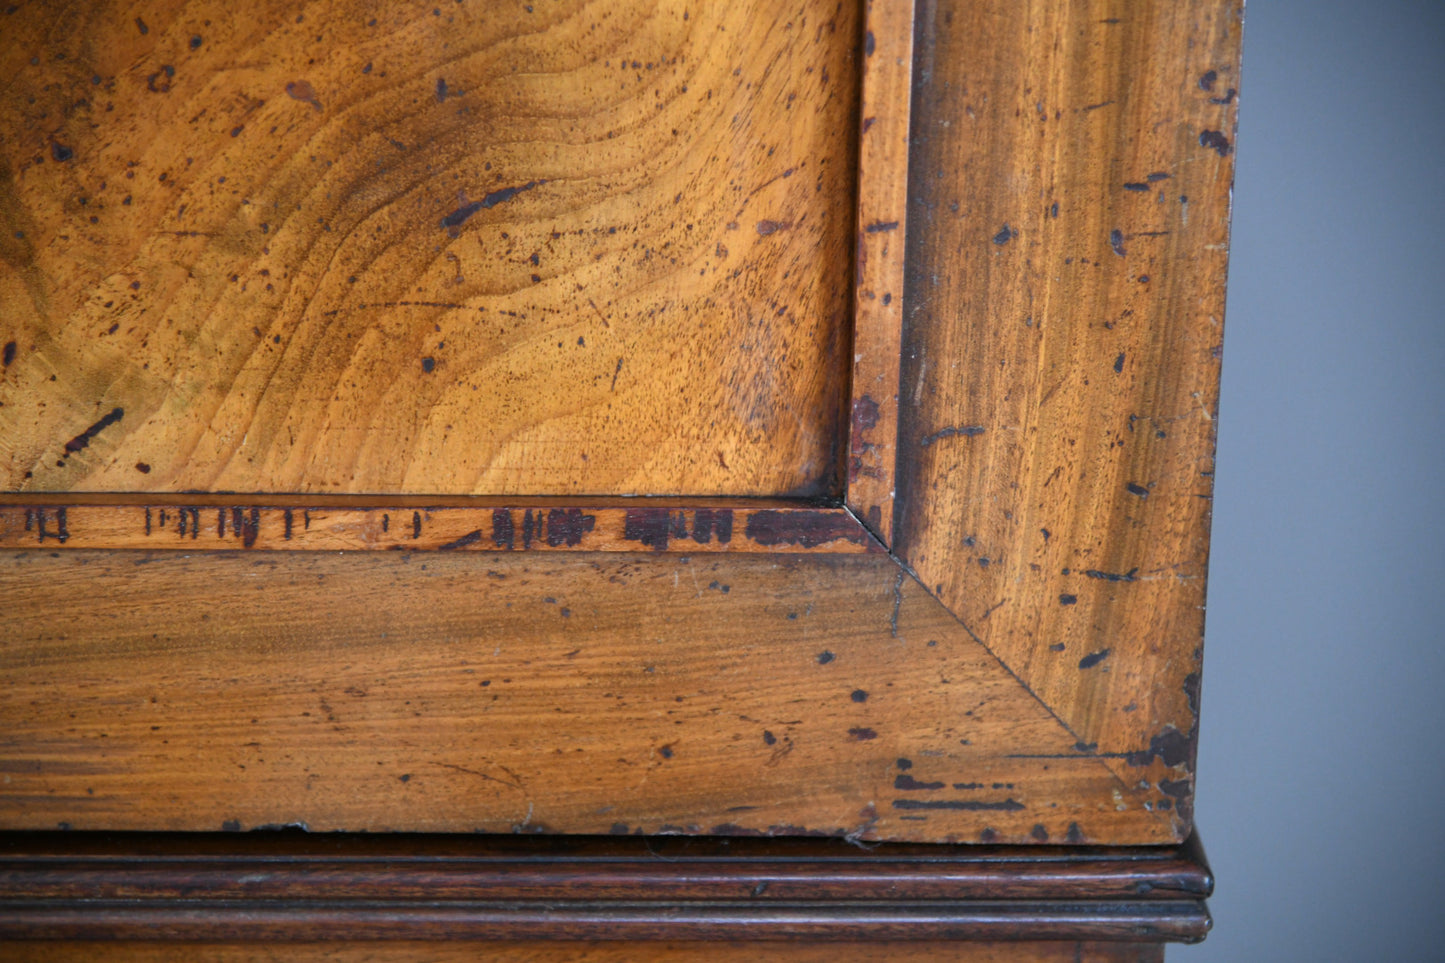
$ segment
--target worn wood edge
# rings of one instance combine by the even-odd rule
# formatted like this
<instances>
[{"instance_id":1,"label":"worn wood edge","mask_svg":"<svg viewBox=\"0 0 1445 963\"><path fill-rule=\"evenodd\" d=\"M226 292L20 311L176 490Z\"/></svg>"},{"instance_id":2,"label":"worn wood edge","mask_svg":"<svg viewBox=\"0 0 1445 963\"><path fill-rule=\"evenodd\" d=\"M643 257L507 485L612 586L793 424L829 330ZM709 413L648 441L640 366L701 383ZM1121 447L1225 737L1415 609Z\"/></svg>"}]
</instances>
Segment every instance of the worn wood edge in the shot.
<instances>
[{"instance_id":1,"label":"worn wood edge","mask_svg":"<svg viewBox=\"0 0 1445 963\"><path fill-rule=\"evenodd\" d=\"M706 939L853 941L941 940L1098 940L1152 942L1199 942L1210 926L1203 902L1053 902L905 903L876 907L856 903L818 904L767 904L752 902L638 905L563 901L534 905L471 903L396 903L299 905L294 901L227 901L200 905L183 900L151 906L131 900L108 901L88 900L66 904L38 901L0 903L0 939L90 939L203 940L234 939L308 942L329 939L625 940L630 941Z\"/></svg>"},{"instance_id":2,"label":"worn wood edge","mask_svg":"<svg viewBox=\"0 0 1445 963\"><path fill-rule=\"evenodd\" d=\"M851 380L846 503L885 545L892 544L898 418L898 405L908 190L908 171L913 61L914 0L868 0L864 18L864 61L861 79L852 374Z\"/></svg>"},{"instance_id":3,"label":"worn wood edge","mask_svg":"<svg viewBox=\"0 0 1445 963\"><path fill-rule=\"evenodd\" d=\"M720 552L857 554L884 552L882 544L845 508L773 499L760 505L745 501L716 500L706 504L674 499L582 500L426 500L350 497L233 496L211 495L97 499L81 496L63 499L0 501L0 549L30 548L180 550L190 551L228 549L308 551L567 551L716 553Z\"/></svg>"},{"instance_id":4,"label":"worn wood edge","mask_svg":"<svg viewBox=\"0 0 1445 963\"><path fill-rule=\"evenodd\" d=\"M1212 878L1196 840L1179 847L1051 847L1022 853L1009 847L886 845L862 849L837 840L515 836L108 833L0 833L0 940L45 940L568 940L922 941L935 940L1198 942L1212 925L1204 899L1212 890Z\"/></svg>"},{"instance_id":5,"label":"worn wood edge","mask_svg":"<svg viewBox=\"0 0 1445 963\"><path fill-rule=\"evenodd\" d=\"M263 959L302 963L378 963L441 963L477 960L480 947L470 942L445 943L412 941L352 942L343 939L314 944L290 943L278 948L243 942L215 943L112 942L102 949L88 942L7 942L0 945L0 956L13 963L74 961L123 960L133 963L230 963ZM987 941L955 942L928 941L851 943L850 942L772 942L766 945L766 959L772 963L931 963L941 959L963 963L1161 963L1165 944L1084 941L1006 942ZM545 963L757 963L760 945L733 939L729 941L654 941L649 943L585 941L494 941L486 944L483 957L490 961Z\"/></svg>"},{"instance_id":6,"label":"worn wood edge","mask_svg":"<svg viewBox=\"0 0 1445 963\"><path fill-rule=\"evenodd\" d=\"M0 900L97 898L277 899L305 891L311 899L487 899L736 900L771 902L928 900L1199 900L1212 894L1213 878L1195 839L1180 847L1019 847L965 845L883 844L866 848L831 839L601 836L249 833L109 833L44 831L0 833Z\"/></svg>"}]
</instances>

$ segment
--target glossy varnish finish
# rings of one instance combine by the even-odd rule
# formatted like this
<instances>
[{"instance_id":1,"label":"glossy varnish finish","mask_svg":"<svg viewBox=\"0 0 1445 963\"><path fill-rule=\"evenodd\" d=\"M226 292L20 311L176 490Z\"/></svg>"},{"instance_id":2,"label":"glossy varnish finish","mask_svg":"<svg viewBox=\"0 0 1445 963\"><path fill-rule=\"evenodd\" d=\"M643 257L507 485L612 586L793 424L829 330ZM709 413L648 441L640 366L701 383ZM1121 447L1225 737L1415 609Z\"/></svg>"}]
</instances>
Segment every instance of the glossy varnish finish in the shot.
<instances>
[{"instance_id":1,"label":"glossy varnish finish","mask_svg":"<svg viewBox=\"0 0 1445 963\"><path fill-rule=\"evenodd\" d=\"M836 0L389 4L92 3L21 4L1 14L0 175L0 489L35 491L180 491L552 494L818 495L838 488L851 287L859 10Z\"/></svg>"}]
</instances>

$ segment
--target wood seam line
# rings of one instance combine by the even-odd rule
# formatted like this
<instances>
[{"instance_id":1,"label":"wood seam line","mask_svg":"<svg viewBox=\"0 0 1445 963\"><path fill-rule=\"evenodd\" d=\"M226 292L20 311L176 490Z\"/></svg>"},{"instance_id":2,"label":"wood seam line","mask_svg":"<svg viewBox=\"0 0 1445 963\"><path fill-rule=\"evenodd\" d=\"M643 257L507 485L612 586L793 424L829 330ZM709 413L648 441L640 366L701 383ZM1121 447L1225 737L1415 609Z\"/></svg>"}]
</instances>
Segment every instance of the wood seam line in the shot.
<instances>
[{"instance_id":1,"label":"wood seam line","mask_svg":"<svg viewBox=\"0 0 1445 963\"><path fill-rule=\"evenodd\" d=\"M1063 730L1078 744L1083 744L1082 738L977 634L930 589L907 564L900 559L892 550L888 548L887 555L902 571L912 578L927 595L938 605L1030 696L1034 699ZM1108 773L1126 796L1135 798L1138 794L1115 768L1109 763L1113 762L1094 751L1073 754L1067 758L1091 759ZM1161 824L1173 832L1174 820L1161 811L1155 810L1150 812L1156 824Z\"/></svg>"}]
</instances>

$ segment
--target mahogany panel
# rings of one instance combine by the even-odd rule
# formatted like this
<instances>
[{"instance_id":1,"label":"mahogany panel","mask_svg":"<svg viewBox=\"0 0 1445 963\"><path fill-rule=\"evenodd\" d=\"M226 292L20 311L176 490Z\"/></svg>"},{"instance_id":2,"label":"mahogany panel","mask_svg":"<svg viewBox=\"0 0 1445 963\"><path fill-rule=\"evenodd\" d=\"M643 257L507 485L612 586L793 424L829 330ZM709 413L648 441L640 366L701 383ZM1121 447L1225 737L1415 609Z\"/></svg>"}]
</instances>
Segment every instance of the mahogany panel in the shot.
<instances>
[{"instance_id":1,"label":"mahogany panel","mask_svg":"<svg viewBox=\"0 0 1445 963\"><path fill-rule=\"evenodd\" d=\"M133 3L77 1L13 5L0 29L0 328L0 490L83 492L156 491L555 494L814 495L841 491L855 180L860 9L834 0L478 2L413 3L156 0Z\"/></svg>"}]
</instances>

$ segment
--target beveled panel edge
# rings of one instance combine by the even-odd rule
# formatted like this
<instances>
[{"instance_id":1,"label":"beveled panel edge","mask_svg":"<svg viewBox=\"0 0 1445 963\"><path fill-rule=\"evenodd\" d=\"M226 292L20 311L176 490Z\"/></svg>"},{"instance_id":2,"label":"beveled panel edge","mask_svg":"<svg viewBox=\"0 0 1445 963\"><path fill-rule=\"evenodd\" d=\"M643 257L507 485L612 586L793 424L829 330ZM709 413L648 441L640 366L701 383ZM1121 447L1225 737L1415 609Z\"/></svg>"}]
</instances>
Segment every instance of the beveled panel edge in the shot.
<instances>
[{"instance_id":1,"label":"beveled panel edge","mask_svg":"<svg viewBox=\"0 0 1445 963\"><path fill-rule=\"evenodd\" d=\"M846 508L783 500L585 499L409 499L405 497L228 495L176 495L0 499L0 550L33 548L174 550L425 551L577 551L707 553L712 552L860 554L884 552L883 546Z\"/></svg>"},{"instance_id":2,"label":"beveled panel edge","mask_svg":"<svg viewBox=\"0 0 1445 963\"><path fill-rule=\"evenodd\" d=\"M846 503L884 544L892 544L897 448L900 362L908 197L908 174L913 62L914 0L868 0L865 7L860 109L852 370L847 437Z\"/></svg>"}]
</instances>

